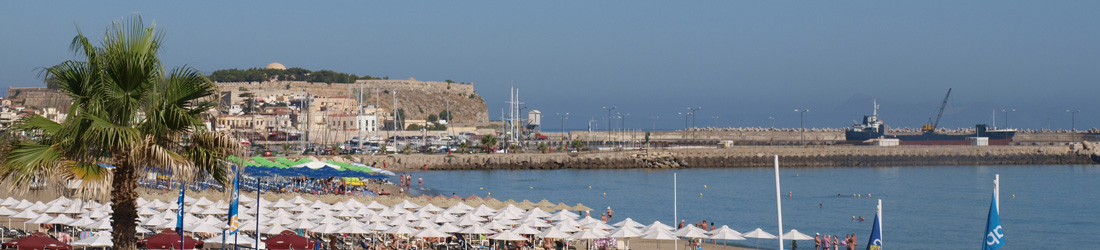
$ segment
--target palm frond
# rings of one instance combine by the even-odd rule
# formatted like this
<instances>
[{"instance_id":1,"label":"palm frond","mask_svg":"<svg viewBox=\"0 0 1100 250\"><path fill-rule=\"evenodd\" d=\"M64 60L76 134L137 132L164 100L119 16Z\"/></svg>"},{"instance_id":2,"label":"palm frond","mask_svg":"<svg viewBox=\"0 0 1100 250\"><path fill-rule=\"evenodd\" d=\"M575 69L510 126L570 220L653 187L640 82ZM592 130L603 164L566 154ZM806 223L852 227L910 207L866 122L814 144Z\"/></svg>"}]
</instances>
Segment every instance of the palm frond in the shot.
<instances>
[{"instance_id":1,"label":"palm frond","mask_svg":"<svg viewBox=\"0 0 1100 250\"><path fill-rule=\"evenodd\" d=\"M62 171L64 164L64 158L62 154L50 145L34 143L19 143L8 154L3 163L3 168L0 168L0 180L11 181L11 191L25 191L25 188L36 182L40 182Z\"/></svg>"}]
</instances>

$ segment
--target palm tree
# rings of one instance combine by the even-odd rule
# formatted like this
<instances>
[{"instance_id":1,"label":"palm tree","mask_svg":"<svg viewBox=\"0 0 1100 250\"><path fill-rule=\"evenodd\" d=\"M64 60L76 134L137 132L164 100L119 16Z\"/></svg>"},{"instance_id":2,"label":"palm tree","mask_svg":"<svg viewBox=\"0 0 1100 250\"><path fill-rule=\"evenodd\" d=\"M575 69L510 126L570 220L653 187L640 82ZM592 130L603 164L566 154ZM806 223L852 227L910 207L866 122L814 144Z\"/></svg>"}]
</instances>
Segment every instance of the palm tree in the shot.
<instances>
[{"instance_id":1,"label":"palm tree","mask_svg":"<svg viewBox=\"0 0 1100 250\"><path fill-rule=\"evenodd\" d=\"M497 138L490 134L491 135L486 135L481 138L481 144L484 149L487 153L493 153L493 149L496 145L498 143Z\"/></svg>"},{"instance_id":2,"label":"palm tree","mask_svg":"<svg viewBox=\"0 0 1100 250\"><path fill-rule=\"evenodd\" d=\"M94 46L80 31L70 46L74 53L87 61L70 60L44 70L44 78L57 78L60 90L74 99L66 119L61 124L37 115L22 119L16 129L30 136L14 146L0 168L0 180L10 181L13 187L26 187L29 182L47 180L59 191L71 181L82 180L76 194L88 198L109 196L113 207L112 221L114 249L135 250L137 179L147 172L171 172L176 180L187 182L206 176L225 184L227 168L226 158L240 146L227 134L211 132L206 129L200 114L213 109L217 87L191 67L175 68L166 74L157 55L164 33L154 32L155 24L146 28L139 15L126 22L113 22L106 32L101 47Z\"/></svg>"}]
</instances>

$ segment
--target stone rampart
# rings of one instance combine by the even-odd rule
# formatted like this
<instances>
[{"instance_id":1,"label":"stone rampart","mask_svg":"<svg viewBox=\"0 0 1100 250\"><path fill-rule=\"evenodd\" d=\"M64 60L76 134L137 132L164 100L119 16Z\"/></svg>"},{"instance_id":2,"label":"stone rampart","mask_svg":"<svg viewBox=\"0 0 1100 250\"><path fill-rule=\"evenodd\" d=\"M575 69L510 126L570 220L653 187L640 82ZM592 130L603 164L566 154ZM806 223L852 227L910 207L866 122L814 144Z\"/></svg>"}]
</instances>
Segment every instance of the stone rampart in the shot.
<instances>
[{"instance_id":1,"label":"stone rampart","mask_svg":"<svg viewBox=\"0 0 1100 250\"><path fill-rule=\"evenodd\" d=\"M360 162L381 167L384 163L388 169L401 170L475 170L498 169L602 169L625 168L682 168L705 167L769 167L773 164L772 155L780 155L781 165L789 167L869 166L974 165L1068 164L1094 164L1096 157L1095 150L1079 146L1005 146L997 147L951 146L926 147L914 146L888 147L832 146L810 147L738 147L722 149L689 149L537 154L533 153L515 154L395 155L361 156L338 156L333 158L337 160Z\"/></svg>"}]
</instances>

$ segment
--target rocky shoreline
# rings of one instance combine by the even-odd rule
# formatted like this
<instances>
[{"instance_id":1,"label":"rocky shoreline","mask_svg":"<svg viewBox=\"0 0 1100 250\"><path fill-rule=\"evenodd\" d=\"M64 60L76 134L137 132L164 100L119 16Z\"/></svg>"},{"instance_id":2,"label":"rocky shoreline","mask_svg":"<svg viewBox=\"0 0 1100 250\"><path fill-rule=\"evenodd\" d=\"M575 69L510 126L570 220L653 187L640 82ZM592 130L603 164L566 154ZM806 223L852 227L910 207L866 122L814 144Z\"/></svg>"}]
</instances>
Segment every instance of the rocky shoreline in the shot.
<instances>
[{"instance_id":1,"label":"rocky shoreline","mask_svg":"<svg viewBox=\"0 0 1100 250\"><path fill-rule=\"evenodd\" d=\"M1100 152L1095 144L1085 143L1064 146L937 146L933 147L921 146L880 147L854 146L775 147L765 146L754 146L723 148L662 149L569 153L551 153L420 155L333 156L332 160L360 162L397 171L420 170L479 170L502 169L584 169L673 168L768 167L773 165L772 156L779 154L782 166L803 167L857 166L915 166L938 165L1021 165L1044 164L1096 164L1100 158Z\"/></svg>"}]
</instances>

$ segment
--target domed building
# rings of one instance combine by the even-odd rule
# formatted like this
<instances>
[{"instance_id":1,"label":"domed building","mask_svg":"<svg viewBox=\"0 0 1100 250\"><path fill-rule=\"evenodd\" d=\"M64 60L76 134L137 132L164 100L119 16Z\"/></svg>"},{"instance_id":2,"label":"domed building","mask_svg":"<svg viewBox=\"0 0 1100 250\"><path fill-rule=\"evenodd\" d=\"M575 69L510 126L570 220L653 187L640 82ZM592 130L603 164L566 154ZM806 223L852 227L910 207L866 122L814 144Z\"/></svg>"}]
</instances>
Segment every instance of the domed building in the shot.
<instances>
[{"instance_id":1,"label":"domed building","mask_svg":"<svg viewBox=\"0 0 1100 250\"><path fill-rule=\"evenodd\" d=\"M287 69L283 64L276 62L274 62L269 64L264 68L267 69L272 69L285 70Z\"/></svg>"}]
</instances>

